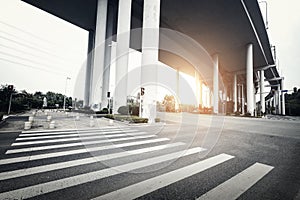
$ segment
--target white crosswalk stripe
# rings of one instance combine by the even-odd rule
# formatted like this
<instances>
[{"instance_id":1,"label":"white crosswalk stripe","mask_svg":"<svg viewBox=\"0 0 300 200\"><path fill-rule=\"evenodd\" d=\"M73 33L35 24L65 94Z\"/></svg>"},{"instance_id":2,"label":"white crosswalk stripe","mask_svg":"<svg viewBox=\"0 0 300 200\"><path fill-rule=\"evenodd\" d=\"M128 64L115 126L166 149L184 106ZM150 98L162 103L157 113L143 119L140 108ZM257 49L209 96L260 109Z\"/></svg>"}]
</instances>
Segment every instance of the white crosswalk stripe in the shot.
<instances>
[{"instance_id":1,"label":"white crosswalk stripe","mask_svg":"<svg viewBox=\"0 0 300 200\"><path fill-rule=\"evenodd\" d=\"M255 164L223 183L208 192L197 199L198 200L205 200L216 199L229 200L236 199L242 194L246 191L258 181L262 178L274 168L271 166L266 165L258 163L255 163Z\"/></svg>"},{"instance_id":2,"label":"white crosswalk stripe","mask_svg":"<svg viewBox=\"0 0 300 200\"><path fill-rule=\"evenodd\" d=\"M131 133L123 134L125 133L119 134L99 135L96 136L82 135L71 138L56 139L42 140L35 141L21 142L16 142L11 145L13 146L28 145L37 144L41 144L57 142L63 142L74 141L83 140L100 139L104 139L109 137L110 138L124 136L130 136L143 135L147 133L145 132L134 132L136 133Z\"/></svg>"},{"instance_id":3,"label":"white crosswalk stripe","mask_svg":"<svg viewBox=\"0 0 300 200\"><path fill-rule=\"evenodd\" d=\"M114 144L107 147L108 146L96 147L92 147L74 150L65 151L59 152L42 154L25 156L15 158L11 158L5 159L0 160L0 165L7 164L16 163L20 162L31 161L49 158L53 158L55 157L71 155L85 153L91 153L97 151L114 148L117 146ZM126 155L134 154L138 153L142 151L148 151L157 150L170 147L183 145L183 143L179 142L170 144L164 145L162 145L151 147L150 148L142 149L126 152L122 152L118 154L118 155L114 157L109 155L105 155L107 156L112 158L110 159ZM165 138L159 138L161 139L156 139L155 143L156 142L165 141L169 139Z\"/></svg>"},{"instance_id":4,"label":"white crosswalk stripe","mask_svg":"<svg viewBox=\"0 0 300 200\"><path fill-rule=\"evenodd\" d=\"M119 200L128 199L134 199L141 196L156 190L162 187L164 187L180 180L198 173L217 165L228 160L234 157L226 154L223 154L210 158L188 166L183 168L178 169L162 175L144 181L139 183L137 183L121 189L93 199L97 199L110 200L108 199L114 200L121 199Z\"/></svg>"},{"instance_id":5,"label":"white crosswalk stripe","mask_svg":"<svg viewBox=\"0 0 300 200\"><path fill-rule=\"evenodd\" d=\"M109 190L94 194L91 197L95 199L133 199L146 195L159 189L173 184L189 178L219 165L223 165L225 162L230 163L236 157L224 153L198 160L197 154L206 150L200 147L189 148L185 143L178 141L173 141L168 138L159 137L155 135L134 130L134 127L122 130L109 127L100 131L95 129L78 131L74 130L62 131L22 132L6 153L4 158L0 160L0 180L4 185L6 181L18 180L21 184L19 186L1 190L0 199L24 199L48 194L54 192L61 192L63 197L65 189L73 187L83 187L87 184L92 184L96 181L106 178L112 178L118 175L125 174L132 171L154 166L161 166L168 161L174 162L179 159L193 159L194 161L189 164L184 165L175 169L171 168L164 172L149 178L137 181L128 185L118 187L112 191ZM271 171L274 167L264 164L256 163L224 182L203 194L196 194L199 200L206 199L236 199ZM67 171L74 170L72 174L66 174L62 177L58 176L54 176L49 180L42 179L34 184L22 184L33 175L45 174L56 174L57 170L62 171ZM94 166L83 173L77 172L77 168L89 169L89 166ZM57 157L69 159L60 159L56 160ZM115 163L110 165L104 163ZM24 163L30 163L30 166Z\"/></svg>"},{"instance_id":6,"label":"white crosswalk stripe","mask_svg":"<svg viewBox=\"0 0 300 200\"><path fill-rule=\"evenodd\" d=\"M134 132L138 130L122 129L123 130L117 129L104 129L98 130L100 129L96 129L91 131L87 130L69 131L54 132L50 132L36 133L38 132L32 133L24 133L20 134L18 139L21 139L22 137L27 138L25 137L38 136L43 136L48 135L46 136L66 134L85 133L125 133L127 131Z\"/></svg>"},{"instance_id":7,"label":"white crosswalk stripe","mask_svg":"<svg viewBox=\"0 0 300 200\"><path fill-rule=\"evenodd\" d=\"M39 139L53 138L64 137L69 137L81 135L92 135L110 133L126 133L126 130L113 130L111 131L107 130L105 131L93 131L69 132L56 132L49 135L50 134L44 135L46 134L21 134L17 140L17 141L22 140ZM138 130L130 130L130 133L137 131ZM87 134L84 134L85 133Z\"/></svg>"},{"instance_id":8,"label":"white crosswalk stripe","mask_svg":"<svg viewBox=\"0 0 300 200\"><path fill-rule=\"evenodd\" d=\"M99 144L103 143L103 140L97 140L95 141L88 141L71 143L54 145L44 146L38 147L34 147L22 148L9 150L5 153L8 154L21 153L34 151L47 150L60 148L73 147L85 145L90 145ZM130 140L143 139L154 137L156 137L156 135L142 135L144 136L139 136L124 138L116 139L112 139L108 141L110 142L126 141Z\"/></svg>"}]
</instances>

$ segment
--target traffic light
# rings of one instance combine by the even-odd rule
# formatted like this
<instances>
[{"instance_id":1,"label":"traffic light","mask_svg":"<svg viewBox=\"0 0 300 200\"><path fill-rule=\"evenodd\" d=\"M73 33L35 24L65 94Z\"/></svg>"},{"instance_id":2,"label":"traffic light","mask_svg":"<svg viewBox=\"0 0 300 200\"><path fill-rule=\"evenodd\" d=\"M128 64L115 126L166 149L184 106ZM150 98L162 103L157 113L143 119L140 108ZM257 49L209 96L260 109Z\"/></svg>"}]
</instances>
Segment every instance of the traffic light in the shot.
<instances>
[{"instance_id":1,"label":"traffic light","mask_svg":"<svg viewBox=\"0 0 300 200\"><path fill-rule=\"evenodd\" d=\"M145 92L145 88L141 87L141 96L143 96Z\"/></svg>"},{"instance_id":2,"label":"traffic light","mask_svg":"<svg viewBox=\"0 0 300 200\"><path fill-rule=\"evenodd\" d=\"M13 85L8 85L8 91L11 92L13 91L14 87Z\"/></svg>"}]
</instances>

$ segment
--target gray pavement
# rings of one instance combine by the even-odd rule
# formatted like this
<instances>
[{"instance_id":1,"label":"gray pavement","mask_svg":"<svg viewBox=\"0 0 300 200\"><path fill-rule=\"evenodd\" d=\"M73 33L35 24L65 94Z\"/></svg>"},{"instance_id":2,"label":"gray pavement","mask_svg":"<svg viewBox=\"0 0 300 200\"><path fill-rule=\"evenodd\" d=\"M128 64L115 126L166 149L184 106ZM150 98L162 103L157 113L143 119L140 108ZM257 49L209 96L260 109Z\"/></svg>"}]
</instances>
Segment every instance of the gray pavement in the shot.
<instances>
[{"instance_id":1,"label":"gray pavement","mask_svg":"<svg viewBox=\"0 0 300 200\"><path fill-rule=\"evenodd\" d=\"M296 120L284 120L245 118L221 116L199 115L184 113L160 113L161 123L151 125L147 124L134 125L123 123L116 123L110 124L108 120L100 119L98 125L90 127L90 116L81 116L79 123L71 113L69 117L53 113L53 120L57 121L57 128L49 130L41 126L28 131L4 133L0 134L1 153L0 166L0 199L132 199L136 198L141 199L299 199L300 177L299 157L300 147L300 122ZM44 122L45 118L43 114L36 116L37 124Z\"/></svg>"}]
</instances>

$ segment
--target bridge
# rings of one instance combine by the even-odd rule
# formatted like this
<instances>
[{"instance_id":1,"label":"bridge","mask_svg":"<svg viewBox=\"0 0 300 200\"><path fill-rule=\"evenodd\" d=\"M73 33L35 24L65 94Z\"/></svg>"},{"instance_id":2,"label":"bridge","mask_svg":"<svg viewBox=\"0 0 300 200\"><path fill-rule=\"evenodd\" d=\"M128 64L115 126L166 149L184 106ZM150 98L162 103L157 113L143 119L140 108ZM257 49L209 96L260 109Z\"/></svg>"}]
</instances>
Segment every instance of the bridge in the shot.
<instances>
[{"instance_id":1,"label":"bridge","mask_svg":"<svg viewBox=\"0 0 300 200\"><path fill-rule=\"evenodd\" d=\"M176 70L194 76L196 80L197 99L201 107L203 103L202 85L206 85L212 93L211 97L213 112L217 114L223 112L221 108L222 102L233 101L233 106L230 112L246 112L254 115L256 111L266 112L266 99L269 105L271 100L278 114L284 114L284 98L281 106L280 94L283 89L283 79L277 71L264 21L257 0L228 0L224 1L214 0L191 0L187 1L181 0L91 0L87 1L77 0L70 1L54 0L50 1L44 0L22 0L88 31L89 35L88 61L86 66L85 89L85 95L84 99L85 105L91 105L101 101L101 107L106 107L108 99L107 95L110 91L113 97L115 111L119 107L126 104L127 97L133 88L142 87L148 87L149 83L158 82L158 73L161 65L171 67ZM140 53L140 66L135 87L129 85L128 80L130 55L132 51ZM111 91L110 84L112 58L115 58L115 85L114 92ZM147 96L152 88L146 89L144 100L144 108L151 110L151 97ZM255 94L260 94L260 105L256 105ZM271 90L264 89L267 81Z\"/></svg>"}]
</instances>

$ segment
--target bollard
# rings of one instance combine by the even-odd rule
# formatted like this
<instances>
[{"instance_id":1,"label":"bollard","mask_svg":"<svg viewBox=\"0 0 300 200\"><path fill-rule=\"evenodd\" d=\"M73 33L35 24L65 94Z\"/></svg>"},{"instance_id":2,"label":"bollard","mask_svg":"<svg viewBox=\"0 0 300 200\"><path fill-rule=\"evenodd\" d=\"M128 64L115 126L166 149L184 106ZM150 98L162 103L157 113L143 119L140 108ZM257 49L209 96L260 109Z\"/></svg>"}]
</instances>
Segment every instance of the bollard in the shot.
<instances>
[{"instance_id":1,"label":"bollard","mask_svg":"<svg viewBox=\"0 0 300 200\"><path fill-rule=\"evenodd\" d=\"M49 122L48 124L47 122L43 124L43 128L45 129L49 129Z\"/></svg>"},{"instance_id":2,"label":"bollard","mask_svg":"<svg viewBox=\"0 0 300 200\"><path fill-rule=\"evenodd\" d=\"M49 125L50 130L51 129L54 129L55 127L55 121L51 121Z\"/></svg>"},{"instance_id":3,"label":"bollard","mask_svg":"<svg viewBox=\"0 0 300 200\"><path fill-rule=\"evenodd\" d=\"M77 121L79 121L80 118L78 114L75 119Z\"/></svg>"},{"instance_id":4,"label":"bollard","mask_svg":"<svg viewBox=\"0 0 300 200\"><path fill-rule=\"evenodd\" d=\"M31 129L31 122L25 122L24 125L24 130L28 130Z\"/></svg>"},{"instance_id":5,"label":"bollard","mask_svg":"<svg viewBox=\"0 0 300 200\"><path fill-rule=\"evenodd\" d=\"M92 118L90 121L90 127L94 127L95 126L95 122Z\"/></svg>"},{"instance_id":6,"label":"bollard","mask_svg":"<svg viewBox=\"0 0 300 200\"><path fill-rule=\"evenodd\" d=\"M32 116L29 117L29 122L32 123L33 123L34 119L34 117Z\"/></svg>"},{"instance_id":7,"label":"bollard","mask_svg":"<svg viewBox=\"0 0 300 200\"><path fill-rule=\"evenodd\" d=\"M112 126L113 126L113 120L111 118L109 121L109 125Z\"/></svg>"},{"instance_id":8,"label":"bollard","mask_svg":"<svg viewBox=\"0 0 300 200\"><path fill-rule=\"evenodd\" d=\"M50 122L52 118L52 116L47 116L47 122Z\"/></svg>"}]
</instances>

